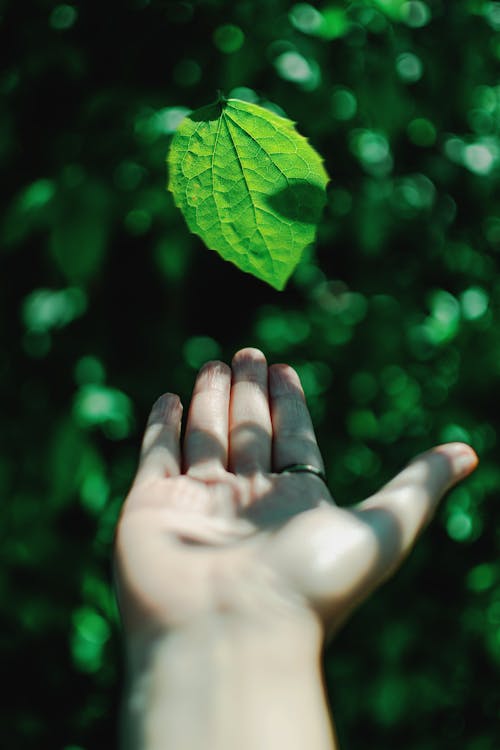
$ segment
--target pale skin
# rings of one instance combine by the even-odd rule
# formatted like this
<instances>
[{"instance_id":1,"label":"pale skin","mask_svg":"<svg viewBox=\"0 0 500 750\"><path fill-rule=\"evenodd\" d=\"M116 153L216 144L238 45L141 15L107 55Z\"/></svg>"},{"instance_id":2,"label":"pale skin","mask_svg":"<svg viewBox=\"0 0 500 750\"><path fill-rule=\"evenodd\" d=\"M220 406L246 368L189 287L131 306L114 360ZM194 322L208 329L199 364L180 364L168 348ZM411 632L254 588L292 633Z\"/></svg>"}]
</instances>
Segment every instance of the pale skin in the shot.
<instances>
[{"instance_id":1,"label":"pale skin","mask_svg":"<svg viewBox=\"0 0 500 750\"><path fill-rule=\"evenodd\" d=\"M349 508L337 507L324 481L311 474L280 473L287 465L300 463L325 468L297 373L287 365L268 365L262 351L248 348L236 353L231 368L220 362L207 363L197 376L181 446L180 435L182 409L178 396L166 393L154 404L145 433L138 471L122 511L116 534L115 561L118 595L124 630L129 682L124 701L122 747L127 750L304 750L335 750L338 746L324 694L320 655L326 638L332 637L356 606L397 569L432 516L443 494L475 468L478 456L462 442L440 445L418 456L391 481L371 497Z\"/></svg>"}]
</instances>

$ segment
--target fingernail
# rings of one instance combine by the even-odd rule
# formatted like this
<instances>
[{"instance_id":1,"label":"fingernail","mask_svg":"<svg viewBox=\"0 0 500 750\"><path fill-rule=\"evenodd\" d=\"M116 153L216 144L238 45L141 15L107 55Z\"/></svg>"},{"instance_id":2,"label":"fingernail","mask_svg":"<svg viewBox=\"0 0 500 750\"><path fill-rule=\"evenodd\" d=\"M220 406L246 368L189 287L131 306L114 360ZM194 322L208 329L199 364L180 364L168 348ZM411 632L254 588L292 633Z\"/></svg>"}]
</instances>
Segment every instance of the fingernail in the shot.
<instances>
[{"instance_id":1,"label":"fingernail","mask_svg":"<svg viewBox=\"0 0 500 750\"><path fill-rule=\"evenodd\" d=\"M152 407L151 412L155 414L157 414L162 413L165 407L166 403L166 396L167 395L163 394L155 401Z\"/></svg>"},{"instance_id":2,"label":"fingernail","mask_svg":"<svg viewBox=\"0 0 500 750\"><path fill-rule=\"evenodd\" d=\"M454 465L457 471L461 473L465 473L472 469L477 463L477 458L475 454L469 453L464 453L454 458Z\"/></svg>"},{"instance_id":3,"label":"fingernail","mask_svg":"<svg viewBox=\"0 0 500 750\"><path fill-rule=\"evenodd\" d=\"M168 416L168 412L177 408L182 408L178 396L170 393L164 393L156 400L152 407L150 415L150 419L164 418Z\"/></svg>"},{"instance_id":4,"label":"fingernail","mask_svg":"<svg viewBox=\"0 0 500 750\"><path fill-rule=\"evenodd\" d=\"M452 459L453 467L456 472L462 475L468 474L478 463L478 458L473 449L464 444L458 443L453 445L448 446L448 453Z\"/></svg>"}]
</instances>

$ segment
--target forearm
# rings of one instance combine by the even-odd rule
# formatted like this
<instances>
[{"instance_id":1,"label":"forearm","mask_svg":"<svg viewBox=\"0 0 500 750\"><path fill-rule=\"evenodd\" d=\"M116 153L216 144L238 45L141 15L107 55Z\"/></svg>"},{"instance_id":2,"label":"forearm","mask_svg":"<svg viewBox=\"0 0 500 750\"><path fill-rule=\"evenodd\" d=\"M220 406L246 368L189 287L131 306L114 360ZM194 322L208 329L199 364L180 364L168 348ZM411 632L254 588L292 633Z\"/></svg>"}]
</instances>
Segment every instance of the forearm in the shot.
<instances>
[{"instance_id":1,"label":"forearm","mask_svg":"<svg viewBox=\"0 0 500 750\"><path fill-rule=\"evenodd\" d=\"M275 750L280 747L289 750L335 750L337 746L334 739L323 688L318 650L306 642L298 642L280 633L264 639L243 628L221 626L178 631L159 639L145 652L142 648L130 655L130 681L124 705L122 750L251 750Z\"/></svg>"}]
</instances>

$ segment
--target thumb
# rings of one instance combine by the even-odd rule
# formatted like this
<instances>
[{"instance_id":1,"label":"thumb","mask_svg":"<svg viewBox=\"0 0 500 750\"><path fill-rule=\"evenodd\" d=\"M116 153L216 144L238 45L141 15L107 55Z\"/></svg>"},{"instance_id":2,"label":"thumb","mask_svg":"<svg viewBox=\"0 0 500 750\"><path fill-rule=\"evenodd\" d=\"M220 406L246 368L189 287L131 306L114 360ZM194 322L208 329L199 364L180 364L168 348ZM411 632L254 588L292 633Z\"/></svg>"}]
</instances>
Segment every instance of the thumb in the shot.
<instances>
[{"instance_id":1,"label":"thumb","mask_svg":"<svg viewBox=\"0 0 500 750\"><path fill-rule=\"evenodd\" d=\"M397 475L391 480L377 493L355 506L355 510L364 521L370 525L376 537L381 552L379 574L379 581L388 577L401 562L410 550L420 533L431 520L441 499L448 490L471 473L478 465L478 457L471 447L463 443L448 443L436 447L417 456Z\"/></svg>"}]
</instances>

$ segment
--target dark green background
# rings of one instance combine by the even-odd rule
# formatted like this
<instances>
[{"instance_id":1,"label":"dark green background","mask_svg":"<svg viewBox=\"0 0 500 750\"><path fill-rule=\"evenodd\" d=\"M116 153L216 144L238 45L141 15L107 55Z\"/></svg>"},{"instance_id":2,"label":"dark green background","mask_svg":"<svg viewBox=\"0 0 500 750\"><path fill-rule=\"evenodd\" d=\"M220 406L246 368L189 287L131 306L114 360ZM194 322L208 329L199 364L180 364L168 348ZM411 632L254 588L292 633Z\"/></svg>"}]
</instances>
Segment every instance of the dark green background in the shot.
<instances>
[{"instance_id":1,"label":"dark green background","mask_svg":"<svg viewBox=\"0 0 500 750\"><path fill-rule=\"evenodd\" d=\"M1 221L0 374L3 400L0 461L2 658L7 697L2 700L0 727L8 747L77 750L114 746L121 673L118 627L110 586L110 553L115 519L132 476L142 429L151 402L164 390L179 392L187 403L197 367L208 357L230 358L241 345L261 346L271 361L291 361L302 375L336 499L346 505L375 490L414 454L440 441L468 440L482 457L478 472L445 499L435 521L398 576L358 612L327 653L326 676L344 750L499 750L500 601L497 410L500 369L500 215L498 210L500 149L500 3L384 0L329 4L321 16L310 7L280 0L175 2L136 0L58 4L42 0L0 2L2 38L0 152L4 214ZM284 293L280 294L224 262L190 235L165 189L165 156L179 113L214 101L218 88L230 95L279 106L324 156L332 183L316 249L307 253Z\"/></svg>"}]
</instances>

